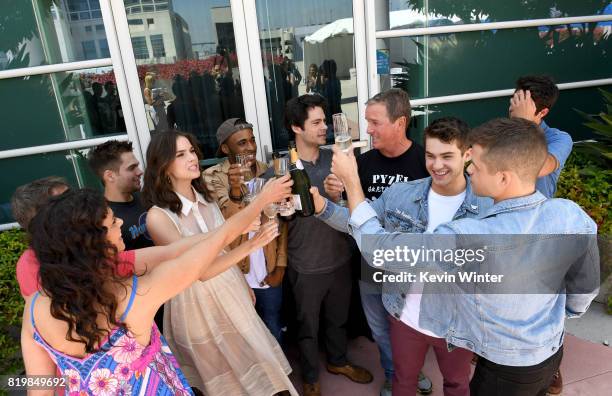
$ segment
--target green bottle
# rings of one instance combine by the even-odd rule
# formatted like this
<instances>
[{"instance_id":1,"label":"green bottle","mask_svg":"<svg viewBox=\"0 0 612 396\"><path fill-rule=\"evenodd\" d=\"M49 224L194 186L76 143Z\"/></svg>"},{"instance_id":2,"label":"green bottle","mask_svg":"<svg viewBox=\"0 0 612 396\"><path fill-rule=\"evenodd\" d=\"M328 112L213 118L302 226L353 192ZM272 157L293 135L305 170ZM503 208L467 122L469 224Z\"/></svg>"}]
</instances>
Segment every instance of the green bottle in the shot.
<instances>
[{"instance_id":1,"label":"green bottle","mask_svg":"<svg viewBox=\"0 0 612 396\"><path fill-rule=\"evenodd\" d=\"M289 144L290 161L289 170L291 177L294 183L292 187L293 200L296 212L299 216L306 217L313 215L315 211L313 198L310 192L311 185L310 180L299 159L295 141L291 141Z\"/></svg>"}]
</instances>

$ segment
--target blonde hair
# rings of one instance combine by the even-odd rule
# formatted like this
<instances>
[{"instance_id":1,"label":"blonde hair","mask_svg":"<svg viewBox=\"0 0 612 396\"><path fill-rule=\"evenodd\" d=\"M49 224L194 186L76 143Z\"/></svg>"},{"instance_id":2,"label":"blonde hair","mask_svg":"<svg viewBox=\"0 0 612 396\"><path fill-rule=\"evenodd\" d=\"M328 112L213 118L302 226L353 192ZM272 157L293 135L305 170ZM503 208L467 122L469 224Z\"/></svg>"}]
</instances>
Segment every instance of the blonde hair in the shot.
<instances>
[{"instance_id":1,"label":"blonde hair","mask_svg":"<svg viewBox=\"0 0 612 396\"><path fill-rule=\"evenodd\" d=\"M145 76L144 82L145 88L152 89L153 87L153 83L155 78L154 74L150 73L146 73L148 74Z\"/></svg>"}]
</instances>

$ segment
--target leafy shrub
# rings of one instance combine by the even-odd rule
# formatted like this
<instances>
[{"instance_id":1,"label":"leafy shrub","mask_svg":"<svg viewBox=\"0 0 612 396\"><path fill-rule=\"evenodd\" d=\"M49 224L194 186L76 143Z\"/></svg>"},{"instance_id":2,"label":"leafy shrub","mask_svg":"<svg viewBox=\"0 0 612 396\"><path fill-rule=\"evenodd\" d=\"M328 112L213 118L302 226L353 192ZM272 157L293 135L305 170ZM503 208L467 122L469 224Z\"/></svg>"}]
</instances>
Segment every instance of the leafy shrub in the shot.
<instances>
[{"instance_id":1,"label":"leafy shrub","mask_svg":"<svg viewBox=\"0 0 612 396\"><path fill-rule=\"evenodd\" d=\"M20 343L19 339L24 302L20 294L16 279L15 266L18 259L27 246L24 232L20 230L0 231L0 373L7 374L19 373L24 369L20 354Z\"/></svg>"},{"instance_id":2,"label":"leafy shrub","mask_svg":"<svg viewBox=\"0 0 612 396\"><path fill-rule=\"evenodd\" d=\"M608 235L612 234L612 208L611 204L612 192L612 176L607 172L581 154L573 152L570 156L560 176L558 183L556 197L565 198L572 200L582 207L598 225L598 233L601 235Z\"/></svg>"}]
</instances>

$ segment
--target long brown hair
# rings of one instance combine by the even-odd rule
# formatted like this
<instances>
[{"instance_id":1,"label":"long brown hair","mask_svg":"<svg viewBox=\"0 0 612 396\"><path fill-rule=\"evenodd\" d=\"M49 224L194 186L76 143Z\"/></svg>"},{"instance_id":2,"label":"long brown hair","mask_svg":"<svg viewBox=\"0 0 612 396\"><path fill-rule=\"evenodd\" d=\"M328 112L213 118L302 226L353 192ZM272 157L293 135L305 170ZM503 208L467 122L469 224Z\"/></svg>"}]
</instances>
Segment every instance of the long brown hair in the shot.
<instances>
[{"instance_id":1,"label":"long brown hair","mask_svg":"<svg viewBox=\"0 0 612 396\"><path fill-rule=\"evenodd\" d=\"M97 191L89 189L81 190L69 190L61 195L51 198L48 204L44 206L32 220L29 227L32 247L40 264L39 273L41 289L51 298L50 312L53 317L68 324L66 340L85 344L86 353L98 352L104 338L109 334L110 330L98 324L101 315L111 327L126 327L117 320L118 298L112 291L114 285L121 285L127 277L117 272L119 258L117 248L107 240L107 228L102 224L108 213L108 207L103 195Z\"/></svg>"},{"instance_id":2,"label":"long brown hair","mask_svg":"<svg viewBox=\"0 0 612 396\"><path fill-rule=\"evenodd\" d=\"M174 191L170 180L167 171L171 164L176 158L177 139L183 137L187 139L194 148L199 161L203 158L201 150L199 149L197 140L193 135L183 132L175 130L168 130L157 133L153 136L147 150L146 157L147 164L144 176L143 198L145 203L148 207L155 205L160 207L169 209L179 215L182 208L182 203ZM213 202L212 194L208 190L202 177L191 180L191 184L197 192L203 195L207 202Z\"/></svg>"}]
</instances>

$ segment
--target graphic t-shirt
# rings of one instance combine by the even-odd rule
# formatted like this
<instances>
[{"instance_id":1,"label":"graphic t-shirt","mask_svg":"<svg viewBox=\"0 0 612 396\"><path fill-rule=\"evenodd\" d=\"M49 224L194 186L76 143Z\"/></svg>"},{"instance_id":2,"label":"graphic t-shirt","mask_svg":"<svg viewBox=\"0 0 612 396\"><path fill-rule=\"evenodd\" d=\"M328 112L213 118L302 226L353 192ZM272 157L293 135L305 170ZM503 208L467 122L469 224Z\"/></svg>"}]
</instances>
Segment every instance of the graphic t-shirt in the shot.
<instances>
[{"instance_id":1,"label":"graphic t-shirt","mask_svg":"<svg viewBox=\"0 0 612 396\"><path fill-rule=\"evenodd\" d=\"M424 178L429 176L425 166L425 153L423 147L413 141L409 149L399 156L392 158L386 157L381 154L379 150L373 149L361 155L357 159L360 180L365 197L372 200L376 199L383 193L385 189L397 182L406 182L419 179Z\"/></svg>"},{"instance_id":2,"label":"graphic t-shirt","mask_svg":"<svg viewBox=\"0 0 612 396\"><path fill-rule=\"evenodd\" d=\"M126 250L130 250L153 246L154 244L147 232L146 223L147 210L144 207L139 193L135 193L131 202L107 202L113 211L115 216L123 220L123 224L121 228L123 240L126 246Z\"/></svg>"}]
</instances>

